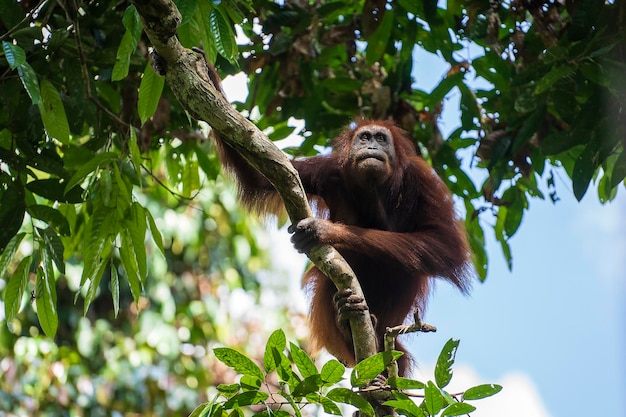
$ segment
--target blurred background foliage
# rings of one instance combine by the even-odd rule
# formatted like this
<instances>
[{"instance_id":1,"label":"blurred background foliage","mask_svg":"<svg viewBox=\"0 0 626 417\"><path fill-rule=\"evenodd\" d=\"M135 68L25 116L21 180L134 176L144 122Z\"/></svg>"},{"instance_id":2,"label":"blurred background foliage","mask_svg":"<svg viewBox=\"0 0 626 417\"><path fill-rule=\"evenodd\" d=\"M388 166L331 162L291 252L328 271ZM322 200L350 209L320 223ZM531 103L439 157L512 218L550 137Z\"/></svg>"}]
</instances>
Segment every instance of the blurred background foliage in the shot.
<instances>
[{"instance_id":1,"label":"blurred background foliage","mask_svg":"<svg viewBox=\"0 0 626 417\"><path fill-rule=\"evenodd\" d=\"M231 184L222 177L207 127L191 119L149 65L149 50L136 10L126 1L0 0L0 288L2 295L0 323L0 415L185 415L199 402L210 396L214 385L233 377L208 354L217 343L240 348L257 357L267 330L280 327L303 339L303 317L288 297L291 278L272 271L263 226L238 209ZM315 154L354 117L392 118L415 137L416 145L454 193L463 212L480 279L487 277L488 261L484 247L484 229L494 232L510 265L513 261L507 241L519 229L531 198L558 199L558 192L572 192L580 200L592 187L602 202L612 201L626 174L625 138L626 70L626 3L600 0L535 1L287 0L175 0L183 19L177 35L186 47L201 47L223 76L243 72L247 77L248 99L234 104L275 141L298 133L303 145L285 150L295 156ZM421 69L414 59L417 49L437 55L450 66L432 92L414 88ZM460 96L461 126L444 136L437 124L452 96ZM558 176L571 179L571 191L555 184Z\"/></svg>"}]
</instances>

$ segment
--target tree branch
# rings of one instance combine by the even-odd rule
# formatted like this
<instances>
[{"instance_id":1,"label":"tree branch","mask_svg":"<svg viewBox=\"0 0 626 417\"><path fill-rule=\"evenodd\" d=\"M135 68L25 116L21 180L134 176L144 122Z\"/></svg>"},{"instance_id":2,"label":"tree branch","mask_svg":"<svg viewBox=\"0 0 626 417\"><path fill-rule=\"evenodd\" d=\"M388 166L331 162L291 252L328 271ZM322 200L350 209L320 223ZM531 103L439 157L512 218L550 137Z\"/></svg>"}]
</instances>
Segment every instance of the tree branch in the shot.
<instances>
[{"instance_id":1,"label":"tree branch","mask_svg":"<svg viewBox=\"0 0 626 417\"><path fill-rule=\"evenodd\" d=\"M141 17L144 29L156 51L163 59L166 65L166 80L184 108L195 118L207 122L219 134L221 138L235 149L255 168L264 175L275 187L282 199L292 223L313 216L298 174L285 154L280 150L252 123L233 108L210 81L207 65L203 56L183 47L175 36L177 28L181 20L181 15L171 0L131 0ZM314 264L328 276L339 289L349 288L357 295L364 295L354 272L337 251L330 246L324 245L313 249L307 254ZM376 353L376 338L369 313L350 320L350 324L355 348L355 355L357 362Z\"/></svg>"}]
</instances>

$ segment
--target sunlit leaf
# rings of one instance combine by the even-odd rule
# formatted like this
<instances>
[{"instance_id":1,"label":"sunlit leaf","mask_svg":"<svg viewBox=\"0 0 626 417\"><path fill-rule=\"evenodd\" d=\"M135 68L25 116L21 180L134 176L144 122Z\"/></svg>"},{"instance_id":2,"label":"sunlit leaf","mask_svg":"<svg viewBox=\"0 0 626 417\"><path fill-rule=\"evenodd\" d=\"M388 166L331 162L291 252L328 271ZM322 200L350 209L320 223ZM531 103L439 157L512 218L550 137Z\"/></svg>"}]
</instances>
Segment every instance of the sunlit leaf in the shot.
<instances>
[{"instance_id":1,"label":"sunlit leaf","mask_svg":"<svg viewBox=\"0 0 626 417\"><path fill-rule=\"evenodd\" d=\"M165 78L156 74L149 62L144 70L144 71L139 88L138 99L138 112L143 125L149 118L153 116L157 108L165 83Z\"/></svg>"},{"instance_id":2,"label":"sunlit leaf","mask_svg":"<svg viewBox=\"0 0 626 417\"><path fill-rule=\"evenodd\" d=\"M452 377L452 370L451 368L454 362L456 353L460 342L457 340L449 339L444 346L438 358L435 369L435 380L439 388L443 388L448 385Z\"/></svg>"}]
</instances>

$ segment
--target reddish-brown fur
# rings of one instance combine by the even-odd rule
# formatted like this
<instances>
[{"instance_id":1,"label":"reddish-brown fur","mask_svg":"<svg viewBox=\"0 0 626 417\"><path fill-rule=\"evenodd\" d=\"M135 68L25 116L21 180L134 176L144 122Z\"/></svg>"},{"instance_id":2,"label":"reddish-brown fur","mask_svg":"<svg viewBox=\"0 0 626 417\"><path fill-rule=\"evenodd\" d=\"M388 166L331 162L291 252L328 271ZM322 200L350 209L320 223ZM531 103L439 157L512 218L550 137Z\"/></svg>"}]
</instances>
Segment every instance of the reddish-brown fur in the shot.
<instances>
[{"instance_id":1,"label":"reddish-brown fur","mask_svg":"<svg viewBox=\"0 0 626 417\"><path fill-rule=\"evenodd\" d=\"M464 229L456 219L450 192L442 181L424 160L417 155L413 144L403 131L390 122L362 120L345 130L335 139L332 154L293 161L318 217L326 218L333 223L322 243L331 244L342 254L353 269L362 287L370 312L377 317L376 331L381 339L386 328L401 324L417 306L421 312L428 297L429 283L434 276L446 279L465 292L468 288L469 251ZM373 193L360 191L344 172L355 129L371 124L381 125L391 130L396 156L393 162L392 175ZM336 291L333 283L313 266L304 274L303 283L312 293L310 316L311 343L314 350L323 347L349 365L354 365L354 353L350 341L345 339L337 324L333 297ZM223 163L238 179L240 200L249 208L262 213L275 211L280 205L280 200L272 186L229 147L218 139L218 145ZM400 362L401 374L407 370L408 358Z\"/></svg>"}]
</instances>

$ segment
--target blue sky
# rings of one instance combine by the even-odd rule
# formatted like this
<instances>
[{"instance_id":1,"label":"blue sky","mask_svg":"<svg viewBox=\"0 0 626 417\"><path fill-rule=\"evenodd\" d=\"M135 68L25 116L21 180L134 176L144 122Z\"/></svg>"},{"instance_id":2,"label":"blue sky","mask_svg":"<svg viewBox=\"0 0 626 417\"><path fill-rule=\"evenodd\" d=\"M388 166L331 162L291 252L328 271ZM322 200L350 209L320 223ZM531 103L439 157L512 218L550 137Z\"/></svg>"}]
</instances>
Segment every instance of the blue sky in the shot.
<instances>
[{"instance_id":1,"label":"blue sky","mask_svg":"<svg viewBox=\"0 0 626 417\"><path fill-rule=\"evenodd\" d=\"M626 189L620 189L617 200L606 206L599 204L593 184L581 203L575 200L568 177L563 173L557 180L558 203L532 199L519 231L510 241L514 260L512 273L507 268L498 244L487 226L487 245L490 262L487 282L475 285L470 297L463 297L442 283L437 287L426 314L426 321L437 326L439 330L436 336L423 335L414 340L417 358L436 358L440 348L450 336L461 340L456 364L470 367L483 382L498 382L510 375L525 375L533 385L549 416L601 415L626 416L626 354L626 219ZM425 53L416 55L414 74L419 88L430 91L435 87L447 70L447 65L433 55ZM441 125L444 136L459 125L458 94L453 93L446 103ZM498 409L491 413L474 413L473 416L510 415L517 406L514 399L527 400L522 392L519 398L509 393L508 409Z\"/></svg>"}]
</instances>

